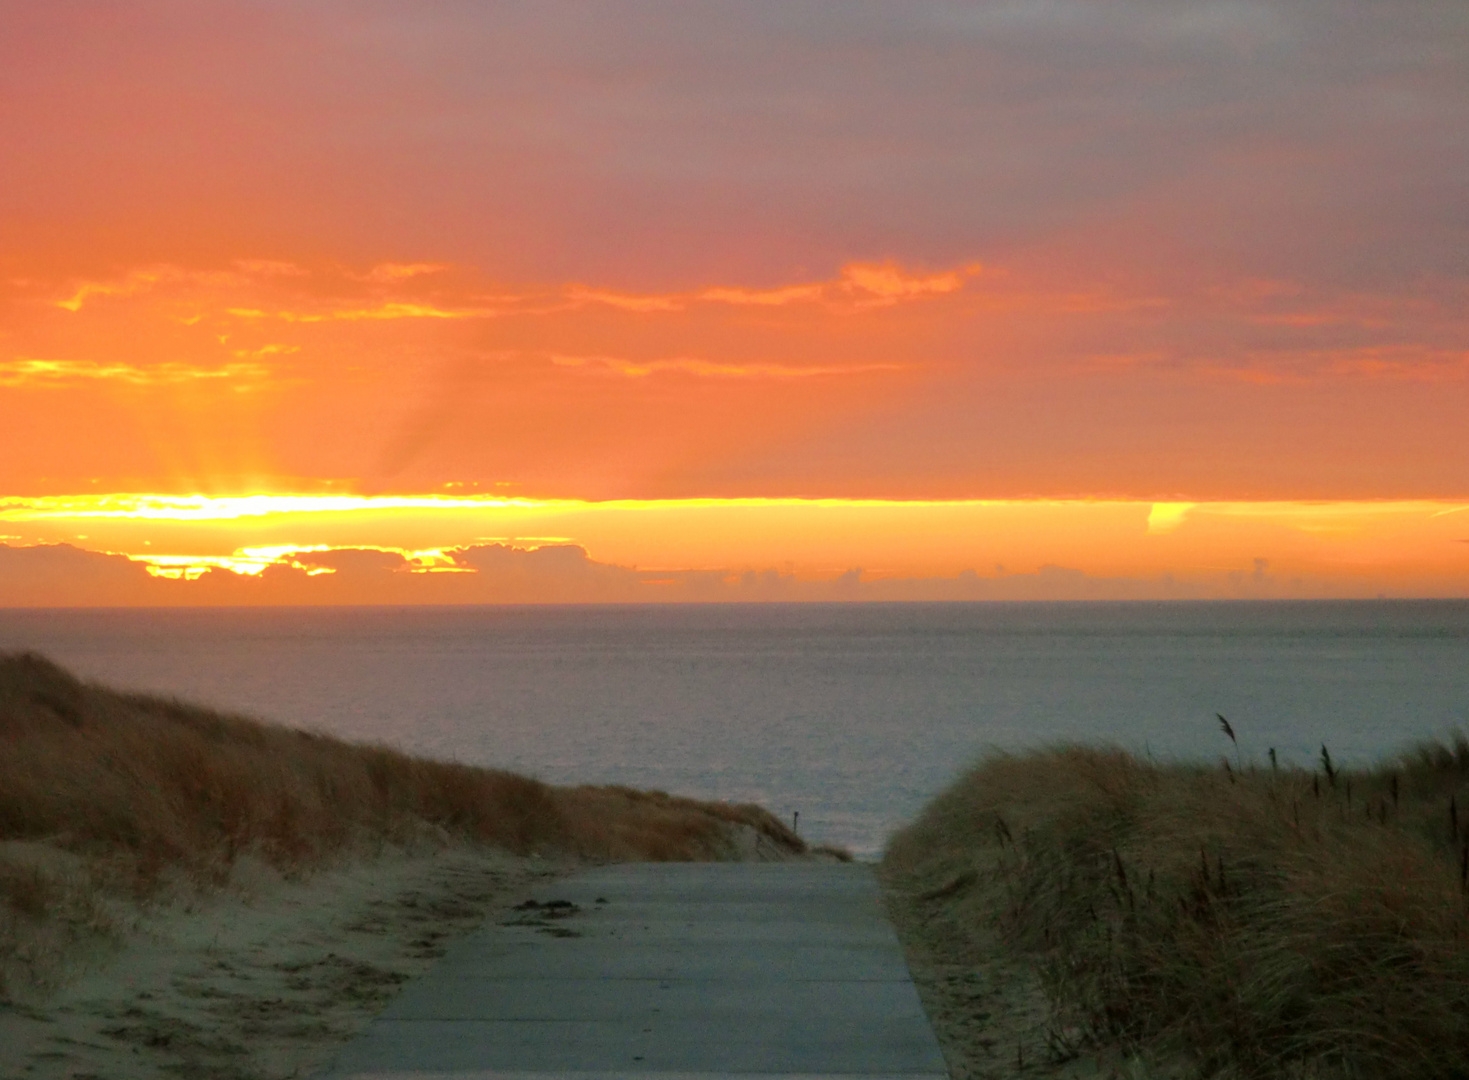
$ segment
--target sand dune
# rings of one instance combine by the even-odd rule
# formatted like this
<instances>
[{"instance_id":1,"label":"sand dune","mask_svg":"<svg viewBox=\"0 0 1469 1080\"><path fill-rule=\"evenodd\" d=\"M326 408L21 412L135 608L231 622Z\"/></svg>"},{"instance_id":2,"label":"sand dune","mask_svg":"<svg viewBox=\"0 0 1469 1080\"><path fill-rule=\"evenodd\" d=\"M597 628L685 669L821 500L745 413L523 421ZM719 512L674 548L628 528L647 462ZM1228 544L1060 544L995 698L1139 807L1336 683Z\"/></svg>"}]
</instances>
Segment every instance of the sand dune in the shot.
<instances>
[{"instance_id":1,"label":"sand dune","mask_svg":"<svg viewBox=\"0 0 1469 1080\"><path fill-rule=\"evenodd\" d=\"M614 787L561 788L500 771L432 761L82 682L40 656L0 656L0 990L0 1075L7 1077L285 1077L306 1075L439 954L441 944L569 867L613 860L754 860L821 857L760 807L707 802Z\"/></svg>"},{"instance_id":2,"label":"sand dune","mask_svg":"<svg viewBox=\"0 0 1469 1080\"><path fill-rule=\"evenodd\" d=\"M422 852L396 852L289 881L261 864L245 865L231 886L207 899L169 903L139 916L131 932L107 954L95 955L59 991L0 1010L0 1076L46 1078L101 1077L118 1080L152 1077L251 1078L306 1076L326 1061L341 1042L361 1028L405 981L423 972L441 952L443 942L536 891L571 863L456 847Z\"/></svg>"}]
</instances>

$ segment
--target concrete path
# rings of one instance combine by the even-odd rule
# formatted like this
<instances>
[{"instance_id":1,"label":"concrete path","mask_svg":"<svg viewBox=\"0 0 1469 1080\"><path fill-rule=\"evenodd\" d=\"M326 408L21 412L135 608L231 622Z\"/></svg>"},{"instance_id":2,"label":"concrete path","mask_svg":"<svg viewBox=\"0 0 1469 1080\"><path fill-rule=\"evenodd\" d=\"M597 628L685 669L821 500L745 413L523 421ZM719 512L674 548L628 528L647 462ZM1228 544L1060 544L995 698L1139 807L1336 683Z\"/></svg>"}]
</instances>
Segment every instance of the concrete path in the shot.
<instances>
[{"instance_id":1,"label":"concrete path","mask_svg":"<svg viewBox=\"0 0 1469 1080\"><path fill-rule=\"evenodd\" d=\"M637 864L603 868L560 882L535 899L575 904L517 911L510 925L488 924L452 949L427 976L410 986L359 1039L346 1048L327 1075L372 1080L533 1080L556 1076L582 1079L626 1077L837 1077L939 1080L948 1075L894 933L883 915L871 869L857 865L801 864Z\"/></svg>"}]
</instances>

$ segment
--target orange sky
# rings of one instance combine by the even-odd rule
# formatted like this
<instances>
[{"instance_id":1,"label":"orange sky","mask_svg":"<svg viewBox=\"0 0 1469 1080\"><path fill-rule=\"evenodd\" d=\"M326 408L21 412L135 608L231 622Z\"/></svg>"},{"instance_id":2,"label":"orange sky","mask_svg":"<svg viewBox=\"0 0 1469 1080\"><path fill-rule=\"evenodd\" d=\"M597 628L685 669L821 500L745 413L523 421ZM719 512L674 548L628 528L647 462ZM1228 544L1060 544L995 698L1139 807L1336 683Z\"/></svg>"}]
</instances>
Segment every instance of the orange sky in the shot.
<instances>
[{"instance_id":1,"label":"orange sky","mask_svg":"<svg viewBox=\"0 0 1469 1080\"><path fill-rule=\"evenodd\" d=\"M671 598L1469 595L1469 220L1462 211L1469 166L1469 15L1460 5L1272 3L967 4L538 3L534 5L147 2L118 7L0 2L0 555L0 603L373 602ZM355 496L359 502L256 503L257 513L176 514L158 496ZM496 543L522 562L485 564Z\"/></svg>"}]
</instances>

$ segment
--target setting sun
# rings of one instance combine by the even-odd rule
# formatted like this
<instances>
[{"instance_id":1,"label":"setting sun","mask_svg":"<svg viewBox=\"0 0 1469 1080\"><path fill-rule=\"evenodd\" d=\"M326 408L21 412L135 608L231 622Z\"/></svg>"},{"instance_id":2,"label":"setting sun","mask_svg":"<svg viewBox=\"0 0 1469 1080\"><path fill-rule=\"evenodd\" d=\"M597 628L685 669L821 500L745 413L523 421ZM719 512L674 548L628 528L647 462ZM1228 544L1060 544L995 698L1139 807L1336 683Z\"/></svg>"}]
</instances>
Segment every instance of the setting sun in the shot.
<instances>
[{"instance_id":1,"label":"setting sun","mask_svg":"<svg viewBox=\"0 0 1469 1080\"><path fill-rule=\"evenodd\" d=\"M259 584L266 562L239 553L260 543L399 551L469 549L487 537L526 553L546 534L630 575L775 573L812 596L860 568L858 599L884 580L936 597L968 597L979 580L1062 569L1044 595L1469 596L1469 532L1452 516L1469 496L1461 429L1469 408L1469 309L1452 156L1432 119L1461 99L1447 59L1383 69L1383 93L1436 104L1411 124L1344 103L1355 93L1270 52L1282 15L1157 16L1158 52L1135 53L1130 19L1077 71L1061 15L955 15L950 46L970 58L906 82L908 58L878 18L826 83L808 82L833 38L803 67L755 45L774 29L750 13L720 15L732 52L706 56L706 39L666 26L646 40L591 14L613 62L551 16L419 13L409 49L384 10L339 39L327 3L312 11L268 5L229 22L148 4L112 21L63 7L19 19L0 48L11 82L68 86L5 118L7 212L0 219L0 490L0 603L45 602L27 562L58 543L189 581L240 573ZM1248 54L1257 96L1246 98L1211 60L1180 100L1170 49L1187 58ZM433 584L435 602L480 601L496 593L472 571ZM342 571L312 570L339 602L367 601ZM1086 139L1064 136L1077 93L1091 102ZM297 63L304 48L336 57L326 67ZM126 602L186 602L144 590Z\"/></svg>"},{"instance_id":2,"label":"setting sun","mask_svg":"<svg viewBox=\"0 0 1469 1080\"><path fill-rule=\"evenodd\" d=\"M188 1077L1054 1080L1062 1076L1464 1080L1469 1065L1469 5L1462 0L352 0L0 0L0 1077Z\"/></svg>"}]
</instances>

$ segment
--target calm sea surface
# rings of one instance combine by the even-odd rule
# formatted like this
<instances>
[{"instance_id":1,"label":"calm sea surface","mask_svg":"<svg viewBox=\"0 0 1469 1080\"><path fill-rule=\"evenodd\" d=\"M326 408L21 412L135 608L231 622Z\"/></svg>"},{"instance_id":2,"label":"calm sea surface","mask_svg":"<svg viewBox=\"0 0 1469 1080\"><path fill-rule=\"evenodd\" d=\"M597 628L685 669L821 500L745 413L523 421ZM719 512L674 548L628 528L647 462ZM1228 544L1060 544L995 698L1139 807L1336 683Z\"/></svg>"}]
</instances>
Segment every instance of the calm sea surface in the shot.
<instances>
[{"instance_id":1,"label":"calm sea surface","mask_svg":"<svg viewBox=\"0 0 1469 1080\"><path fill-rule=\"evenodd\" d=\"M763 804L785 816L799 810L802 834L872 855L895 828L988 748L1019 748L1063 740L1117 743L1162 757L1214 758L1227 749L1213 715L1222 711L1236 727L1247 757L1262 759L1271 745L1286 759L1308 763L1324 741L1342 761L1362 761L1469 723L1469 601L1322 603L857 605L524 608L0 611L0 650L38 649L86 676L443 758L523 770L554 782L611 782Z\"/></svg>"}]
</instances>

